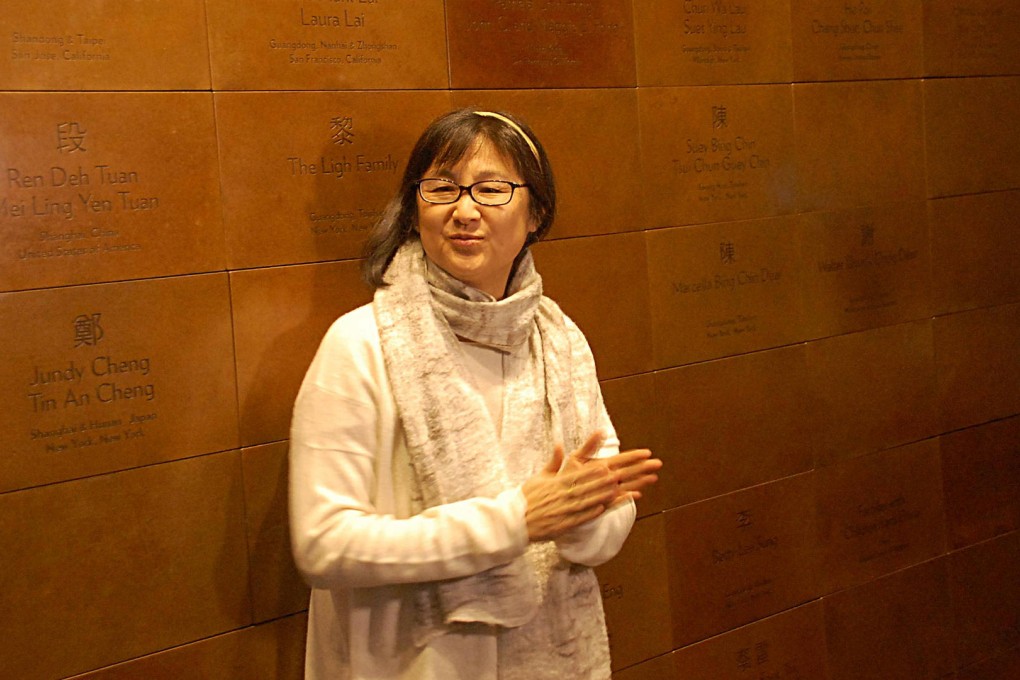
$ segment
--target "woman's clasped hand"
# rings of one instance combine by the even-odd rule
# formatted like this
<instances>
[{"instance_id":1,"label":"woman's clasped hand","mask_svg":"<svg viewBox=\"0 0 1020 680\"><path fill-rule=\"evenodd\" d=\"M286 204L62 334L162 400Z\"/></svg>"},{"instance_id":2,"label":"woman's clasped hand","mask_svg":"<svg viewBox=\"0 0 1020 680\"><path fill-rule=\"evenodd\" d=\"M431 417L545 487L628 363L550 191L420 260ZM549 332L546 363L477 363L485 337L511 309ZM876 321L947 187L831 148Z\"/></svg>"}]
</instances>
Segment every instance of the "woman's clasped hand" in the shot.
<instances>
[{"instance_id":1,"label":"woman's clasped hand","mask_svg":"<svg viewBox=\"0 0 1020 680\"><path fill-rule=\"evenodd\" d=\"M562 445L557 445L548 464L542 472L528 480L522 487L527 502L526 521L530 540L535 541L554 539L562 534L599 516L609 507L630 498L636 500L641 496L641 489L657 481L656 472L662 467L662 461L653 458L650 449L629 450L607 458L595 458L604 439L604 434L596 430L584 444L566 457Z\"/></svg>"}]
</instances>

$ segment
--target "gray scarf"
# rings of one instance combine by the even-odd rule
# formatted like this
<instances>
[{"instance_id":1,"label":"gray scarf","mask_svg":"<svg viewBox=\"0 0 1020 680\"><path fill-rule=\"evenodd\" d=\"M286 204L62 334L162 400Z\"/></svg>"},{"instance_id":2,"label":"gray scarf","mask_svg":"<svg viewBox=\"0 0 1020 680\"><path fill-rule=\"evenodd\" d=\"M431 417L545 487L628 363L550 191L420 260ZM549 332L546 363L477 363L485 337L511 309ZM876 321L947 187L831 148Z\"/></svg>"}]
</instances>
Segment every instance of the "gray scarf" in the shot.
<instances>
[{"instance_id":1,"label":"gray scarf","mask_svg":"<svg viewBox=\"0 0 1020 680\"><path fill-rule=\"evenodd\" d=\"M421 509L478 496L491 497L522 483L546 466L555 441L562 441L567 452L577 448L597 426L601 401L594 366L586 347L573 346L560 308L542 294L541 279L528 252L523 256L504 299L497 301L428 263L418 240L402 245L386 272L387 285L376 290L373 304L384 357L420 496L411 500ZM506 680L609 678L608 644L597 580L590 569L561 560L553 542L532 543L523 557L473 576L417 585L415 640L420 646L444 632L481 623L498 627L499 678ZM500 433L461 360L460 340L482 344L504 353L503 423Z\"/></svg>"}]
</instances>

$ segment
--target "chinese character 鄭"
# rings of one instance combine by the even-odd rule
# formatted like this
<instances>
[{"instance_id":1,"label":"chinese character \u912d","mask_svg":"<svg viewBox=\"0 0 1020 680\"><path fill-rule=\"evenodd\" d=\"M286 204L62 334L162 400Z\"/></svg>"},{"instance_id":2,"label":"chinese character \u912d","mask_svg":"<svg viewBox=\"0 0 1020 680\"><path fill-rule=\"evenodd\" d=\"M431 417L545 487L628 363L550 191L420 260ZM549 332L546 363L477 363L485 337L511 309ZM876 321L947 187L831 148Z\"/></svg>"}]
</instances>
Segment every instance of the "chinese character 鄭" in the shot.
<instances>
[{"instance_id":1,"label":"chinese character \u912d","mask_svg":"<svg viewBox=\"0 0 1020 680\"><path fill-rule=\"evenodd\" d=\"M103 336L103 330L100 325L99 321L101 314L97 313L90 315L80 315L74 319L75 337L75 347L86 345L96 345Z\"/></svg>"},{"instance_id":2,"label":"chinese character \u912d","mask_svg":"<svg viewBox=\"0 0 1020 680\"><path fill-rule=\"evenodd\" d=\"M83 145L85 132L76 121L57 124L58 146L58 150L63 153L71 153L77 151L87 151Z\"/></svg>"},{"instance_id":3,"label":"chinese character \u912d","mask_svg":"<svg viewBox=\"0 0 1020 680\"><path fill-rule=\"evenodd\" d=\"M331 128L333 132L332 137L333 143L338 145L349 144L353 143L354 132L353 131L353 121L352 117L334 117L331 121Z\"/></svg>"}]
</instances>

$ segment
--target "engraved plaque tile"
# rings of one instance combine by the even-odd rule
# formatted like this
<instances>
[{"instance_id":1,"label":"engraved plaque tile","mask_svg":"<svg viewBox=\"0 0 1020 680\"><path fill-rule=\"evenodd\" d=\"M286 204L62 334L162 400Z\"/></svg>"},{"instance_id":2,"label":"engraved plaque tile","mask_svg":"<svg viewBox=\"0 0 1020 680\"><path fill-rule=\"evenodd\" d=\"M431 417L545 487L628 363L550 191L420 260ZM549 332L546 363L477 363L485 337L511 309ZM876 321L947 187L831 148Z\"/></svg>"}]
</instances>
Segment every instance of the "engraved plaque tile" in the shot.
<instances>
[{"instance_id":1,"label":"engraved plaque tile","mask_svg":"<svg viewBox=\"0 0 1020 680\"><path fill-rule=\"evenodd\" d=\"M303 678L304 656L307 616L302 613L259 625L253 626L129 661L96 671L75 676L71 680L178 680L184 678L265 678L269 672L274 680L299 680Z\"/></svg>"},{"instance_id":2,"label":"engraved plaque tile","mask_svg":"<svg viewBox=\"0 0 1020 680\"><path fill-rule=\"evenodd\" d=\"M771 216L791 212L794 206L795 192L792 97L789 84L739 87L642 88L638 90L646 225L659 227Z\"/></svg>"},{"instance_id":3,"label":"engraved plaque tile","mask_svg":"<svg viewBox=\"0 0 1020 680\"><path fill-rule=\"evenodd\" d=\"M0 617L0 651L8 677L64 677L250 624L240 459L237 452L227 452L0 495L0 610L13 614Z\"/></svg>"},{"instance_id":4,"label":"engraved plaque tile","mask_svg":"<svg viewBox=\"0 0 1020 680\"><path fill-rule=\"evenodd\" d=\"M804 264L804 316L810 337L823 337L911 320L929 316L931 303L931 280L927 222L924 203L906 203L877 208L867 208L831 213L808 213L799 217L800 239Z\"/></svg>"},{"instance_id":5,"label":"engraved plaque tile","mask_svg":"<svg viewBox=\"0 0 1020 680\"><path fill-rule=\"evenodd\" d=\"M925 320L830 338L808 344L806 350L809 390L812 406L823 426L819 432L817 461L822 464L923 439L938 433L934 393L935 377L931 321Z\"/></svg>"},{"instance_id":6,"label":"engraved plaque tile","mask_svg":"<svg viewBox=\"0 0 1020 680\"><path fill-rule=\"evenodd\" d=\"M1017 647L1000 655L961 670L956 675L956 680L1011 680L1020 677L1020 647Z\"/></svg>"},{"instance_id":7,"label":"engraved plaque tile","mask_svg":"<svg viewBox=\"0 0 1020 680\"><path fill-rule=\"evenodd\" d=\"M676 652L679 677L685 680L744 680L751 678L782 680L806 679L817 680L828 680L822 610L818 602L804 605L681 649Z\"/></svg>"},{"instance_id":8,"label":"engraved plaque tile","mask_svg":"<svg viewBox=\"0 0 1020 680\"><path fill-rule=\"evenodd\" d=\"M642 86L707 85L789 82L792 78L792 60L789 9L789 0L770 3L767 8L757 3L740 0L696 0L685 2L673 0L636 0L634 16L638 82Z\"/></svg>"},{"instance_id":9,"label":"engraved plaque tile","mask_svg":"<svg viewBox=\"0 0 1020 680\"><path fill-rule=\"evenodd\" d=\"M794 86L797 137L796 142L797 175L800 189L800 207L802 211L831 210L922 200L925 196L924 182L925 154L923 134L923 108L920 80L820 84L799 84Z\"/></svg>"},{"instance_id":10,"label":"engraved plaque tile","mask_svg":"<svg viewBox=\"0 0 1020 680\"><path fill-rule=\"evenodd\" d=\"M200 0L152 0L144 3L126 2L80 3L73 0L54 0L43 3L5 3L0 12L0 90L175 90L208 89L210 84L204 3Z\"/></svg>"},{"instance_id":11,"label":"engraved plaque tile","mask_svg":"<svg viewBox=\"0 0 1020 680\"><path fill-rule=\"evenodd\" d=\"M672 647L665 537L663 514L657 514L637 522L620 553L611 561L595 570L599 580L609 636L613 669L622 668L670 651Z\"/></svg>"},{"instance_id":12,"label":"engraved plaque tile","mask_svg":"<svg viewBox=\"0 0 1020 680\"><path fill-rule=\"evenodd\" d=\"M444 88L448 85L443 1L439 0L396 1L392 0L251 0L240 4L229 0L207 0L213 86L217 90L323 90Z\"/></svg>"},{"instance_id":13,"label":"engraved plaque tile","mask_svg":"<svg viewBox=\"0 0 1020 680\"><path fill-rule=\"evenodd\" d=\"M413 144L427 124L450 107L447 92L299 93L216 93L216 103L223 181L223 202L230 266L237 268L359 257L366 237L389 200L396 194Z\"/></svg>"},{"instance_id":14,"label":"engraved plaque tile","mask_svg":"<svg viewBox=\"0 0 1020 680\"><path fill-rule=\"evenodd\" d=\"M842 2L827 0L791 0L793 23L793 57L795 80L800 81L833 80L855 80L889 78L918 78L923 72L922 2L918 0L849 0Z\"/></svg>"},{"instance_id":15,"label":"engraved plaque tile","mask_svg":"<svg viewBox=\"0 0 1020 680\"><path fill-rule=\"evenodd\" d=\"M927 144L928 196L934 197L976 193L986 191L1020 188L1020 166L1015 162L1020 150L1020 117L1010 114L1020 109L1020 76L1001 78L967 78L933 79L924 81L925 105L925 132Z\"/></svg>"},{"instance_id":16,"label":"engraved plaque tile","mask_svg":"<svg viewBox=\"0 0 1020 680\"><path fill-rule=\"evenodd\" d=\"M941 431L945 432L1020 413L1020 364L1017 360L1020 331L1020 303L935 318L934 322L937 369L937 395L941 416Z\"/></svg>"},{"instance_id":17,"label":"engraved plaque tile","mask_svg":"<svg viewBox=\"0 0 1020 680\"><path fill-rule=\"evenodd\" d=\"M446 6L450 61L451 85L456 88L615 87L636 85L631 3L626 0L586 0L582 2L559 0L448 0Z\"/></svg>"},{"instance_id":18,"label":"engraved plaque tile","mask_svg":"<svg viewBox=\"0 0 1020 680\"><path fill-rule=\"evenodd\" d=\"M655 388L655 377L651 372L602 382L601 387L607 409L621 442L621 449L650 448L654 456L663 460L665 464L658 474L659 482L642 491L642 497L638 503L638 514L644 515L661 511L679 504L680 482L676 466L672 465L671 450L663 444L663 431L667 422L664 413L658 408L650 408L650 399L660 397Z\"/></svg>"},{"instance_id":19,"label":"engraved plaque tile","mask_svg":"<svg viewBox=\"0 0 1020 680\"><path fill-rule=\"evenodd\" d=\"M818 523L822 560L821 571L826 593L862 583L942 554L945 550L945 525L938 439L929 439L912 445L841 462L818 472Z\"/></svg>"},{"instance_id":20,"label":"engraved plaque tile","mask_svg":"<svg viewBox=\"0 0 1020 680\"><path fill-rule=\"evenodd\" d=\"M359 261L272 268L230 273L238 376L241 440L244 446L286 439L288 435L293 404L302 380L324 334L333 321L344 313L371 301L371 291L360 281Z\"/></svg>"},{"instance_id":21,"label":"engraved plaque tile","mask_svg":"<svg viewBox=\"0 0 1020 680\"><path fill-rule=\"evenodd\" d=\"M1009 191L928 201L931 228L933 277L935 308L938 313L949 313L977 307L991 306L1020 300L1020 255L1020 248L1016 243L1015 221L1020 212L1020 191Z\"/></svg>"},{"instance_id":22,"label":"engraved plaque tile","mask_svg":"<svg viewBox=\"0 0 1020 680\"><path fill-rule=\"evenodd\" d=\"M644 251L644 235L639 232L620 235L553 241L536 244L533 249L537 267L543 278L544 290L583 331L591 347L597 363L599 378L607 379L650 370L651 355L647 276Z\"/></svg>"},{"instance_id":23,"label":"engraved plaque tile","mask_svg":"<svg viewBox=\"0 0 1020 680\"><path fill-rule=\"evenodd\" d=\"M561 90L477 91L453 92L453 105L509 111L527 121L546 149L557 183L556 221L547 238L556 238L630 231L641 227L640 163L638 142L636 89L602 89L598 90ZM597 112L597 123L579 124L579 111Z\"/></svg>"},{"instance_id":24,"label":"engraved plaque tile","mask_svg":"<svg viewBox=\"0 0 1020 680\"><path fill-rule=\"evenodd\" d=\"M939 558L863 585L836 593L823 599L831 680L888 680L892 678L942 678L951 674L954 667L952 653L952 620L946 560Z\"/></svg>"},{"instance_id":25,"label":"engraved plaque tile","mask_svg":"<svg viewBox=\"0 0 1020 680\"><path fill-rule=\"evenodd\" d=\"M152 93L0 93L0 156L4 181L0 199L0 291L206 271L224 268L222 225L211 94L207 93Z\"/></svg>"},{"instance_id":26,"label":"engraved plaque tile","mask_svg":"<svg viewBox=\"0 0 1020 680\"><path fill-rule=\"evenodd\" d=\"M225 273L4 294L0 295L0 331L7 358L0 366L0 384L4 389L4 407L0 412L0 492L236 447L237 442L235 381L227 279Z\"/></svg>"},{"instance_id":27,"label":"engraved plaque tile","mask_svg":"<svg viewBox=\"0 0 1020 680\"><path fill-rule=\"evenodd\" d=\"M1011 0L925 0L924 5L925 60L926 74L930 76L969 76L1017 74L1020 70L1020 43L1014 38L1020 31L1020 8Z\"/></svg>"},{"instance_id":28,"label":"engraved plaque tile","mask_svg":"<svg viewBox=\"0 0 1020 680\"><path fill-rule=\"evenodd\" d=\"M815 558L814 495L813 475L805 474L672 510L665 513L669 564L675 646L682 646L805 602L817 595Z\"/></svg>"},{"instance_id":29,"label":"engraved plaque tile","mask_svg":"<svg viewBox=\"0 0 1020 680\"><path fill-rule=\"evenodd\" d=\"M1020 528L1020 495L1016 492L1020 487L1020 416L949 434L941 438L942 461L948 525L951 545L958 548L991 538Z\"/></svg>"},{"instance_id":30,"label":"engraved plaque tile","mask_svg":"<svg viewBox=\"0 0 1020 680\"><path fill-rule=\"evenodd\" d=\"M670 497L687 503L805 471L812 467L817 425L806 388L807 380L803 345L696 364L655 374L655 393L663 419L663 444L657 452L670 466L678 485Z\"/></svg>"},{"instance_id":31,"label":"engraved plaque tile","mask_svg":"<svg viewBox=\"0 0 1020 680\"><path fill-rule=\"evenodd\" d=\"M287 498L287 442L280 442L242 450L245 489L246 523L250 560L251 586L255 621L265 621L308 608L309 592L294 564L291 556Z\"/></svg>"},{"instance_id":32,"label":"engraved plaque tile","mask_svg":"<svg viewBox=\"0 0 1020 680\"><path fill-rule=\"evenodd\" d=\"M961 667L1020 646L1020 581L1016 578L1020 570L1020 532L1009 534L954 553L950 554L951 593L955 612L955 633L957 660Z\"/></svg>"},{"instance_id":33,"label":"engraved plaque tile","mask_svg":"<svg viewBox=\"0 0 1020 680\"><path fill-rule=\"evenodd\" d=\"M649 660L612 674L612 680L680 680L676 663L676 653L672 652Z\"/></svg>"},{"instance_id":34,"label":"engraved plaque tile","mask_svg":"<svg viewBox=\"0 0 1020 680\"><path fill-rule=\"evenodd\" d=\"M801 264L796 241L796 221L787 217L767 220L657 230L646 232L656 368L662 368L717 357L787 344L803 339L802 301L800 288Z\"/></svg>"}]
</instances>

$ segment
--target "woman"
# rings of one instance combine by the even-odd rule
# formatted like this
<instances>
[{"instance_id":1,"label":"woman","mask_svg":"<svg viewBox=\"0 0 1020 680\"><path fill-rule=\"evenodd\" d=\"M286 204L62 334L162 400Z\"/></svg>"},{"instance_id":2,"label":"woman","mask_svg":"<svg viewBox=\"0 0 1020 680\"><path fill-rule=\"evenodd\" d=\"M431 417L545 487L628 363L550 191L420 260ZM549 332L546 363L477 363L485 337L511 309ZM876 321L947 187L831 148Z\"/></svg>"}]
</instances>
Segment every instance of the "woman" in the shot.
<instances>
[{"instance_id":1,"label":"woman","mask_svg":"<svg viewBox=\"0 0 1020 680\"><path fill-rule=\"evenodd\" d=\"M555 210L555 190L545 151L524 124L500 113L460 110L441 116L425 130L411 154L401 187L374 233L365 262L366 280L377 289L372 303L342 316L328 331L302 385L294 410L290 467L292 539L297 566L312 587L306 662L306 678L476 679L609 678L608 646L597 582L591 568L616 555L633 523L640 489L654 482L660 464L646 449L622 453L601 398L590 350L581 332L542 291L528 248L550 229Z\"/></svg>"}]
</instances>

